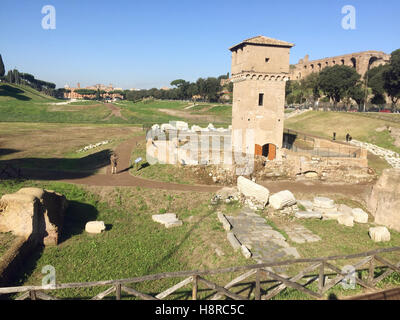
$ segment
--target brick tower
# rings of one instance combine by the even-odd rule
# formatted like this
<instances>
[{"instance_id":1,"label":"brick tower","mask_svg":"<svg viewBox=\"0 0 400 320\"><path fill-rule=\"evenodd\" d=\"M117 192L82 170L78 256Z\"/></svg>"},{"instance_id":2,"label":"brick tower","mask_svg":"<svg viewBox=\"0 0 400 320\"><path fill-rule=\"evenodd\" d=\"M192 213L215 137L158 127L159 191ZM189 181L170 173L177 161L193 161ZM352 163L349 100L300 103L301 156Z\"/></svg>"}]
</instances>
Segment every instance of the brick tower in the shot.
<instances>
[{"instance_id":1,"label":"brick tower","mask_svg":"<svg viewBox=\"0 0 400 320\"><path fill-rule=\"evenodd\" d=\"M248 129L254 129L254 144L250 144L244 140L232 139L234 148L241 144L242 151L250 154L263 155L272 160L281 158L281 152L283 136L285 91L285 85L289 77L289 63L290 49L294 44L262 36L258 36L246 40L230 48L232 55L232 67L231 71L233 85L232 130L244 132Z\"/></svg>"}]
</instances>

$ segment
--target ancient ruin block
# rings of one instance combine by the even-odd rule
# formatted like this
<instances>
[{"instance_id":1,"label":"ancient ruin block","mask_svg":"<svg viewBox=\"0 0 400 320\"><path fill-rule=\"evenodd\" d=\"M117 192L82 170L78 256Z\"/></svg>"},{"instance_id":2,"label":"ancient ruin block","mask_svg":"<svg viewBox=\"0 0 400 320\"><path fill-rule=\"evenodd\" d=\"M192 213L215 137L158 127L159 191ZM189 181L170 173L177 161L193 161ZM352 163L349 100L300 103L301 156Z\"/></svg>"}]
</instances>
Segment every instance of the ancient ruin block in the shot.
<instances>
[{"instance_id":1,"label":"ancient ruin block","mask_svg":"<svg viewBox=\"0 0 400 320\"><path fill-rule=\"evenodd\" d=\"M322 218L322 214L319 212L301 211L295 213L295 217L299 219L320 219Z\"/></svg>"},{"instance_id":2,"label":"ancient ruin block","mask_svg":"<svg viewBox=\"0 0 400 320\"><path fill-rule=\"evenodd\" d=\"M349 227L353 227L354 225L354 217L350 215L344 214L340 216L339 216L337 220L339 224Z\"/></svg>"},{"instance_id":3,"label":"ancient ruin block","mask_svg":"<svg viewBox=\"0 0 400 320\"><path fill-rule=\"evenodd\" d=\"M104 221L89 221L85 226L85 231L89 233L96 234L98 234L105 230L106 228Z\"/></svg>"},{"instance_id":4,"label":"ancient ruin block","mask_svg":"<svg viewBox=\"0 0 400 320\"><path fill-rule=\"evenodd\" d=\"M248 259L252 256L251 252L249 250L245 245L241 245L241 251L245 258Z\"/></svg>"},{"instance_id":5,"label":"ancient ruin block","mask_svg":"<svg viewBox=\"0 0 400 320\"><path fill-rule=\"evenodd\" d=\"M341 212L337 212L338 211L334 212L325 212L322 214L323 220L338 220L343 214Z\"/></svg>"},{"instance_id":6,"label":"ancient ruin block","mask_svg":"<svg viewBox=\"0 0 400 320\"><path fill-rule=\"evenodd\" d=\"M236 237L232 232L228 232L227 234L227 238L229 242L235 251L241 248L241 244Z\"/></svg>"},{"instance_id":7,"label":"ancient ruin block","mask_svg":"<svg viewBox=\"0 0 400 320\"><path fill-rule=\"evenodd\" d=\"M179 226L182 226L183 222L181 220L177 219L176 214L170 213L165 213L167 214L154 215L152 216L152 220L159 223L164 224L165 227L168 228Z\"/></svg>"},{"instance_id":8,"label":"ancient ruin block","mask_svg":"<svg viewBox=\"0 0 400 320\"><path fill-rule=\"evenodd\" d=\"M268 189L242 176L240 176L237 180L237 184L239 192L241 192L244 196L248 197L252 197L259 202L265 206L268 202L270 193Z\"/></svg>"},{"instance_id":9,"label":"ancient ruin block","mask_svg":"<svg viewBox=\"0 0 400 320\"><path fill-rule=\"evenodd\" d=\"M269 202L272 207L277 210L283 209L284 207L291 206L296 204L296 200L294 196L290 191L287 190L276 193L269 198Z\"/></svg>"},{"instance_id":10,"label":"ancient ruin block","mask_svg":"<svg viewBox=\"0 0 400 320\"><path fill-rule=\"evenodd\" d=\"M385 227L381 227L383 226L379 227L369 228L369 235L373 241L378 242L383 242L390 241L390 234L389 230Z\"/></svg>"},{"instance_id":11,"label":"ancient ruin block","mask_svg":"<svg viewBox=\"0 0 400 320\"><path fill-rule=\"evenodd\" d=\"M331 199L324 197L315 197L313 202L314 206L315 207L323 209L334 209L335 207L334 201Z\"/></svg>"},{"instance_id":12,"label":"ancient ruin block","mask_svg":"<svg viewBox=\"0 0 400 320\"><path fill-rule=\"evenodd\" d=\"M368 200L368 209L375 218L375 222L393 229L400 232L400 169L385 169L381 176L373 188Z\"/></svg>"},{"instance_id":13,"label":"ancient ruin block","mask_svg":"<svg viewBox=\"0 0 400 320\"><path fill-rule=\"evenodd\" d=\"M16 235L21 236L46 245L54 245L58 244L64 219L64 215L68 205L67 199L62 195L55 192L38 188L21 188L17 193L4 195L1 200L5 209L0 215L0 231L5 232L12 232Z\"/></svg>"},{"instance_id":14,"label":"ancient ruin block","mask_svg":"<svg viewBox=\"0 0 400 320\"><path fill-rule=\"evenodd\" d=\"M352 210L352 214L354 218L354 221L358 223L368 223L368 214L361 209L360 208L356 208Z\"/></svg>"},{"instance_id":15,"label":"ancient ruin block","mask_svg":"<svg viewBox=\"0 0 400 320\"><path fill-rule=\"evenodd\" d=\"M17 236L21 236L27 239L32 236L36 237L39 232L39 222L38 211L39 203L38 199L33 196L21 194L7 194L2 196L1 201L2 205L5 209L0 215L0 232L11 232Z\"/></svg>"},{"instance_id":16,"label":"ancient ruin block","mask_svg":"<svg viewBox=\"0 0 400 320\"><path fill-rule=\"evenodd\" d=\"M350 207L344 204L340 204L338 208L338 211L343 213L344 214L348 215L352 215L352 210L354 210Z\"/></svg>"},{"instance_id":17,"label":"ancient ruin block","mask_svg":"<svg viewBox=\"0 0 400 320\"><path fill-rule=\"evenodd\" d=\"M219 215L217 215L220 222L222 223L224 230L229 231L230 231L232 227L228 220L227 219L224 214L220 213L217 214Z\"/></svg>"}]
</instances>

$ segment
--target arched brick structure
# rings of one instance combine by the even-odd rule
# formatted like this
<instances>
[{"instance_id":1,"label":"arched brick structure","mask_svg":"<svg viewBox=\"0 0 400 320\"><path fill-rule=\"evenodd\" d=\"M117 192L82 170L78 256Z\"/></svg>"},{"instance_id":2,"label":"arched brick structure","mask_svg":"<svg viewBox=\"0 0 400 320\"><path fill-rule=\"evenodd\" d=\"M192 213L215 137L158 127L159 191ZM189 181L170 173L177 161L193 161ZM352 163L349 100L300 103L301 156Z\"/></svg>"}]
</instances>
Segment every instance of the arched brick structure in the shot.
<instances>
[{"instance_id":1,"label":"arched brick structure","mask_svg":"<svg viewBox=\"0 0 400 320\"><path fill-rule=\"evenodd\" d=\"M297 64L290 70L291 74L291 79L295 79L299 80L306 77L313 72L317 71L318 72L322 70L327 66L342 65L346 65L355 68L358 73L362 76L371 68L384 64L388 63L390 59L390 55L380 51L365 51L363 52L355 53L327 58L309 61L308 54L304 59L300 59L298 64Z\"/></svg>"}]
</instances>

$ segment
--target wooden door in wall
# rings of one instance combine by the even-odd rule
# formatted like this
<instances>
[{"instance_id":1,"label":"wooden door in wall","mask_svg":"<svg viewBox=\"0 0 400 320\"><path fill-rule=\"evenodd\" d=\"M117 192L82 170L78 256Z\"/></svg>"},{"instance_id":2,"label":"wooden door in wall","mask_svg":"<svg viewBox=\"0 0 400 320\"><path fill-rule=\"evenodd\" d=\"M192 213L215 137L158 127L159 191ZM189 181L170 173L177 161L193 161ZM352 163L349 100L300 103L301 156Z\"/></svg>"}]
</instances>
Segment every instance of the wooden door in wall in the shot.
<instances>
[{"instance_id":1,"label":"wooden door in wall","mask_svg":"<svg viewBox=\"0 0 400 320\"><path fill-rule=\"evenodd\" d=\"M276 146L273 144L269 144L268 153L268 160L274 160L276 157Z\"/></svg>"},{"instance_id":2,"label":"wooden door in wall","mask_svg":"<svg viewBox=\"0 0 400 320\"><path fill-rule=\"evenodd\" d=\"M256 156L260 156L263 155L263 150L262 146L261 146L257 144L255 146L255 154Z\"/></svg>"}]
</instances>

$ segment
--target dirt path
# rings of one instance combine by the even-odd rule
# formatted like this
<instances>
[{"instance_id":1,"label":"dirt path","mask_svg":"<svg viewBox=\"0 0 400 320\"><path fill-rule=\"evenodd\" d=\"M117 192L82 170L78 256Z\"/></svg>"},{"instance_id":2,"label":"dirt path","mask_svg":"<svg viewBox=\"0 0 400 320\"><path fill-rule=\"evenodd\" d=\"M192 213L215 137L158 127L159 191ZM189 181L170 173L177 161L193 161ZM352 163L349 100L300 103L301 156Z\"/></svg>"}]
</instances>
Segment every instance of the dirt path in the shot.
<instances>
[{"instance_id":1,"label":"dirt path","mask_svg":"<svg viewBox=\"0 0 400 320\"><path fill-rule=\"evenodd\" d=\"M125 120L128 120L123 116L122 116L121 112L121 108L113 104L109 103L105 103L105 106L109 108L111 110L111 114L104 119L102 120L105 121L109 120L113 116L121 118Z\"/></svg>"},{"instance_id":2,"label":"dirt path","mask_svg":"<svg viewBox=\"0 0 400 320\"><path fill-rule=\"evenodd\" d=\"M147 188L180 191L205 192L216 192L224 186L208 185L191 185L154 181L132 176L129 172L131 165L130 160L132 151L138 142L143 141L144 137L138 136L129 139L119 145L115 150L119 157L118 166L118 171L116 175L111 175L109 165L106 170L106 174L95 174L80 172L47 171L42 171L30 169L22 169L23 176L35 180L56 180L71 183L95 186L137 186ZM352 197L358 199L364 199L370 192L372 184L359 184L355 185L343 184L339 184L317 181L264 181L259 183L266 187L273 193L284 190L289 190L295 193L330 194L340 194Z\"/></svg>"}]
</instances>

